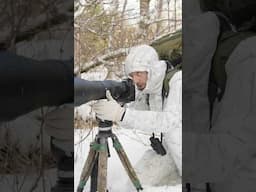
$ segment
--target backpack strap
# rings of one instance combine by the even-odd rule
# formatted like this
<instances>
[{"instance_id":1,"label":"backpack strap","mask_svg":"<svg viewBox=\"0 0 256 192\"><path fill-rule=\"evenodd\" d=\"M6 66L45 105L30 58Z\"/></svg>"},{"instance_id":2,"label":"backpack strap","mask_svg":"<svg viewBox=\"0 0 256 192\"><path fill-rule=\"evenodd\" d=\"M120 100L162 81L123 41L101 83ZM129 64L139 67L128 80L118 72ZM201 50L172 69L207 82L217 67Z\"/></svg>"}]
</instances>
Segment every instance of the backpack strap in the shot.
<instances>
[{"instance_id":1,"label":"backpack strap","mask_svg":"<svg viewBox=\"0 0 256 192\"><path fill-rule=\"evenodd\" d=\"M174 74L180 70L181 70L182 65L180 64L182 63L175 65L177 66L173 67L168 66L168 61L167 63L167 68L165 76L163 82L162 95L163 99L167 97L168 97L169 91L169 82L174 75Z\"/></svg>"},{"instance_id":2,"label":"backpack strap","mask_svg":"<svg viewBox=\"0 0 256 192\"><path fill-rule=\"evenodd\" d=\"M218 41L216 50L213 57L212 62L210 73L208 88L208 96L210 104L210 117L212 117L213 104L215 100L216 99L221 100L223 96L225 90L227 77L225 68L225 64L226 64L230 56L238 45L239 45L239 43L248 38L256 35L256 33L251 31L238 32L230 31L226 31L221 34Z\"/></svg>"}]
</instances>

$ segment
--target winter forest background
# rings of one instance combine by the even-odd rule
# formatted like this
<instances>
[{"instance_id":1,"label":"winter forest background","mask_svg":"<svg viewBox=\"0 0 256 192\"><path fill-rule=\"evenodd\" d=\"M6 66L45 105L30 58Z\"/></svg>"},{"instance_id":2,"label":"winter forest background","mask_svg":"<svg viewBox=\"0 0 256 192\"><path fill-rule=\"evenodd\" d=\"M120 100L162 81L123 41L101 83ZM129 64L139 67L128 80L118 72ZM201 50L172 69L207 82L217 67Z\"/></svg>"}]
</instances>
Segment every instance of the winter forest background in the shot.
<instances>
[{"instance_id":1,"label":"winter forest background","mask_svg":"<svg viewBox=\"0 0 256 192\"><path fill-rule=\"evenodd\" d=\"M165 35L181 30L182 23L181 0L102 0L104 1L96 0L91 1L77 0L75 2L75 56L75 64L74 72L88 79L94 80L113 79L120 79L124 77L123 62L130 48L139 44L149 44ZM84 120L88 118L88 113L76 111L76 116L75 127L81 127L79 124L82 116Z\"/></svg>"}]
</instances>

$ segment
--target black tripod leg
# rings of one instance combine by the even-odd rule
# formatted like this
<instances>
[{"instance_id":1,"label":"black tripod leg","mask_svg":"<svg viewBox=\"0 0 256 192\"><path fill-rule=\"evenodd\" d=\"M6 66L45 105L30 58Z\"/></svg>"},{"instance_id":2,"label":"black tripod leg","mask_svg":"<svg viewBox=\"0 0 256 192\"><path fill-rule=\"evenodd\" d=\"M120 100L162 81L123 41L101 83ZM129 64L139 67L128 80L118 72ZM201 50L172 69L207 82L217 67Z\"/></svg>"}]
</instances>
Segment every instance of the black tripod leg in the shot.
<instances>
[{"instance_id":1,"label":"black tripod leg","mask_svg":"<svg viewBox=\"0 0 256 192\"><path fill-rule=\"evenodd\" d=\"M99 158L97 154L96 160L95 160L93 168L91 174L91 179L90 188L90 192L97 192L97 184L98 180L97 182L98 176L98 164Z\"/></svg>"},{"instance_id":2,"label":"black tripod leg","mask_svg":"<svg viewBox=\"0 0 256 192\"><path fill-rule=\"evenodd\" d=\"M206 192L211 192L211 190L210 183L206 183Z\"/></svg>"},{"instance_id":3,"label":"black tripod leg","mask_svg":"<svg viewBox=\"0 0 256 192\"><path fill-rule=\"evenodd\" d=\"M97 151L94 150L92 146L95 144L93 142L90 147L90 150L88 156L84 165L80 179L79 185L77 189L77 192L82 192L87 181L90 176L96 160L97 156Z\"/></svg>"},{"instance_id":4,"label":"black tripod leg","mask_svg":"<svg viewBox=\"0 0 256 192\"><path fill-rule=\"evenodd\" d=\"M111 139L112 137L113 145L114 147L117 152L118 155L129 177L133 184L137 190L138 191L143 190L143 189L139 180L134 169L133 168L124 150L116 135L112 134Z\"/></svg>"}]
</instances>

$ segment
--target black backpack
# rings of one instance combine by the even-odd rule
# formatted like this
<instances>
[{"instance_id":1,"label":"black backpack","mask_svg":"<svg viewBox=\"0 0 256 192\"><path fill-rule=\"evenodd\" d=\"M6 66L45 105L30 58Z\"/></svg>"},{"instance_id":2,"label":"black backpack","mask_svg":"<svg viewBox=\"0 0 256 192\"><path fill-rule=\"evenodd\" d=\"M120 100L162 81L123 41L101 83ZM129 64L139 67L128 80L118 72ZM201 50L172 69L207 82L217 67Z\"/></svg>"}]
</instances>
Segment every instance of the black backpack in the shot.
<instances>
[{"instance_id":1,"label":"black backpack","mask_svg":"<svg viewBox=\"0 0 256 192\"><path fill-rule=\"evenodd\" d=\"M250 20L254 17L256 17L256 1L254 0L200 0L200 5L202 10L204 11L208 11L219 12L225 15L230 21L233 24L237 27L241 26L244 22L246 22Z\"/></svg>"},{"instance_id":2,"label":"black backpack","mask_svg":"<svg viewBox=\"0 0 256 192\"><path fill-rule=\"evenodd\" d=\"M208 96L210 104L210 118L212 117L213 105L217 98L220 102L222 98L225 91L227 76L225 68L225 66L230 56L238 45L244 40L251 37L256 35L256 32L252 30L240 31L234 31L228 26L227 25L226 21L223 20L223 17L218 16L220 21L220 34L218 40L217 47L214 54L212 61L209 80L208 91Z\"/></svg>"}]
</instances>

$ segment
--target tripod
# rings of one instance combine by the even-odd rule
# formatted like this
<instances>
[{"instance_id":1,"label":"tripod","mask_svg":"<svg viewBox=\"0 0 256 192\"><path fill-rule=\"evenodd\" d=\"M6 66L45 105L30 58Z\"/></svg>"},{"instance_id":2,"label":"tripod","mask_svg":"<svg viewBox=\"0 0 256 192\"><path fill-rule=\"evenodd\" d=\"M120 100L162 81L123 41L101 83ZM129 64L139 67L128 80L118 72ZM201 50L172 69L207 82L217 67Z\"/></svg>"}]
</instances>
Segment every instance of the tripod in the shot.
<instances>
[{"instance_id":1,"label":"tripod","mask_svg":"<svg viewBox=\"0 0 256 192\"><path fill-rule=\"evenodd\" d=\"M95 140L90 144L90 148L88 156L83 168L78 188L77 187L77 192L83 192L84 187L86 183L90 176L91 176L90 192L108 192L107 187L107 161L110 156L109 148L108 143L108 138L112 138L113 145L127 173L135 188L139 191L143 189L133 168L123 148L116 135L112 131L112 122L108 121L99 121L99 131L95 138Z\"/></svg>"}]
</instances>

